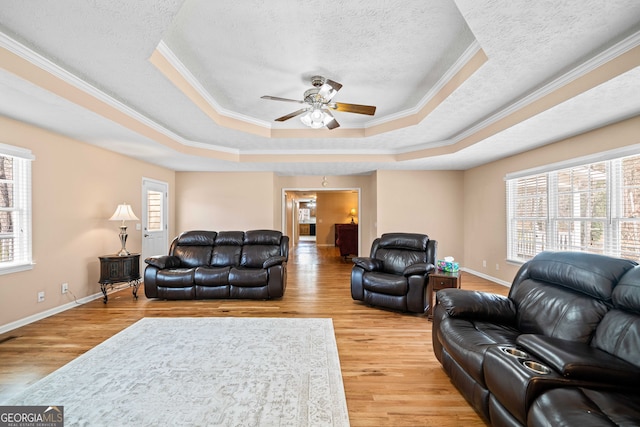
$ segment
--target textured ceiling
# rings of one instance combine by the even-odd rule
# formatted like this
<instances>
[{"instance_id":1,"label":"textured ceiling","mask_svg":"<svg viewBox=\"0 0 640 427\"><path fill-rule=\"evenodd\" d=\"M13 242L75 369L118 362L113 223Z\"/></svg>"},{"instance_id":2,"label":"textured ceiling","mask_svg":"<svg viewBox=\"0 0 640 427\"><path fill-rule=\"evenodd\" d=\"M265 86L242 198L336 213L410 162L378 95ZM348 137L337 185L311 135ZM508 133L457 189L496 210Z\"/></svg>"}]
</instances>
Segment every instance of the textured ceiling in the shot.
<instances>
[{"instance_id":1,"label":"textured ceiling","mask_svg":"<svg viewBox=\"0 0 640 427\"><path fill-rule=\"evenodd\" d=\"M0 115L29 123L175 170L272 171L285 175L338 175L367 173L380 169L466 169L640 114L640 3L636 0L572 0L531 2L524 0L327 0L321 4L295 0L226 2L206 0L68 0L59 3L46 0L3 0L0 9ZM307 129L296 117L280 124L272 120L301 108L297 104L259 99L263 94L300 100L316 73L344 84L334 101L378 106L374 117L336 111L341 127L333 131Z\"/></svg>"}]
</instances>

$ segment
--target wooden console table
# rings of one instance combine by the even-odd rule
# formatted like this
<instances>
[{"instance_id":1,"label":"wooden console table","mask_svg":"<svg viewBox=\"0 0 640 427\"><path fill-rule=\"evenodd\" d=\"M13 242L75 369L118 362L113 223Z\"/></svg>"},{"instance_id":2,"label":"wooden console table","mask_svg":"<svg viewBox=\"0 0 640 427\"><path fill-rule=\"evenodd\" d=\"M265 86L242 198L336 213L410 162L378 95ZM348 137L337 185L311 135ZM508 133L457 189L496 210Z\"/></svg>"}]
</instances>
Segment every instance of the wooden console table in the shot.
<instances>
[{"instance_id":1,"label":"wooden console table","mask_svg":"<svg viewBox=\"0 0 640 427\"><path fill-rule=\"evenodd\" d=\"M133 296L137 299L137 291L141 281L139 262L140 254L132 254L127 256L109 255L99 257L100 263L100 278L99 282L104 296L103 301L106 304L108 300L107 291L109 285L112 289L114 284L126 282L132 288Z\"/></svg>"}]
</instances>

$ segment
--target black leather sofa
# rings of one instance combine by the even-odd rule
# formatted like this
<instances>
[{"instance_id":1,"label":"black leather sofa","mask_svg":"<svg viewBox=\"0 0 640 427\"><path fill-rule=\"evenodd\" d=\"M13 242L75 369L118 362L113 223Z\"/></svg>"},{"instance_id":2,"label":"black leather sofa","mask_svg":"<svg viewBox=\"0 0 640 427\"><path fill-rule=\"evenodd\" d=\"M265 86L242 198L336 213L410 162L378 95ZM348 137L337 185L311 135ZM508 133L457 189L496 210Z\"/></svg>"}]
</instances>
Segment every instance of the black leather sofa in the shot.
<instances>
[{"instance_id":1,"label":"black leather sofa","mask_svg":"<svg viewBox=\"0 0 640 427\"><path fill-rule=\"evenodd\" d=\"M453 383L477 411L494 426L640 426L640 290L640 267L632 261L585 253L567 252L543 252L522 266L512 284L508 297L469 290L447 289L438 292L432 334L434 352Z\"/></svg>"},{"instance_id":2,"label":"black leather sofa","mask_svg":"<svg viewBox=\"0 0 640 427\"><path fill-rule=\"evenodd\" d=\"M428 305L426 294L429 273L435 270L437 241L429 239L428 235L413 233L387 233L375 239L372 245L369 257L357 257L352 260L354 264L351 275L351 293L353 299L363 301L370 305L388 308L395 310L423 314Z\"/></svg>"},{"instance_id":3,"label":"black leather sofa","mask_svg":"<svg viewBox=\"0 0 640 427\"><path fill-rule=\"evenodd\" d=\"M252 230L250 231L188 231L181 234L172 241L168 255L147 258L144 276L145 295L149 298L172 299L217 299L226 298L249 299L266 299L283 297L285 291L289 245L289 238L276 230Z\"/></svg>"}]
</instances>

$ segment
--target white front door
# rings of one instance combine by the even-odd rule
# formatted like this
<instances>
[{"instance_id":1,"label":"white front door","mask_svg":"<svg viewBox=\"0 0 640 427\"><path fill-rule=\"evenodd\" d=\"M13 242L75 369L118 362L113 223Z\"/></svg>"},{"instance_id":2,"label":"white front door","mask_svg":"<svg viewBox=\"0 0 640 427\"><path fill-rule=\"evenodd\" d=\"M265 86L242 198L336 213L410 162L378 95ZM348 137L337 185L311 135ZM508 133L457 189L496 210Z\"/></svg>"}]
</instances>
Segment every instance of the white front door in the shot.
<instances>
[{"instance_id":1,"label":"white front door","mask_svg":"<svg viewBox=\"0 0 640 427\"><path fill-rule=\"evenodd\" d=\"M168 184L164 182L143 178L142 191L142 222L143 226L142 251L141 261L151 256L168 254L168 220L167 216L168 208Z\"/></svg>"}]
</instances>

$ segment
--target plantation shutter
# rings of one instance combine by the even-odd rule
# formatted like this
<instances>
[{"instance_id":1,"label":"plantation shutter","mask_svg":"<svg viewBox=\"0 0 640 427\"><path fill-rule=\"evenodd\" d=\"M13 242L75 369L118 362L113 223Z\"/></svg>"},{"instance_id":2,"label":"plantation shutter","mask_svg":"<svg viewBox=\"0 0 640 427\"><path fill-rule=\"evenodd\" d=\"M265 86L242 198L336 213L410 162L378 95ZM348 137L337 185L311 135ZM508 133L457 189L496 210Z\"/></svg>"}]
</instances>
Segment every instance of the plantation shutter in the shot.
<instances>
[{"instance_id":1,"label":"plantation shutter","mask_svg":"<svg viewBox=\"0 0 640 427\"><path fill-rule=\"evenodd\" d=\"M32 221L31 204L31 162L33 158L30 151L16 147L0 144L0 274L31 268L32 260L31 225Z\"/></svg>"},{"instance_id":2,"label":"plantation shutter","mask_svg":"<svg viewBox=\"0 0 640 427\"><path fill-rule=\"evenodd\" d=\"M539 252L545 250L546 246L548 202L548 183L546 174L540 174L507 181L507 199L509 214L509 229L508 236L510 236L508 244L510 248L509 253L513 255L518 259L529 259Z\"/></svg>"}]
</instances>

